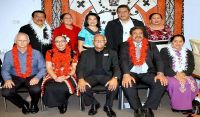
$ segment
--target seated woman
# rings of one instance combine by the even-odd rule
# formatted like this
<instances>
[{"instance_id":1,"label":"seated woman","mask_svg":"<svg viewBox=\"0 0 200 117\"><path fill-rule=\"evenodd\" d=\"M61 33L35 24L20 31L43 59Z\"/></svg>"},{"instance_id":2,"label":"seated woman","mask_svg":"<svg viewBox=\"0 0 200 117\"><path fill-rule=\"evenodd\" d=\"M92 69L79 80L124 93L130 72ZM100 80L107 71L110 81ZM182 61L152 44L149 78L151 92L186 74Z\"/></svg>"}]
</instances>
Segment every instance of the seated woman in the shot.
<instances>
[{"instance_id":1,"label":"seated woman","mask_svg":"<svg viewBox=\"0 0 200 117\"><path fill-rule=\"evenodd\" d=\"M47 51L46 56L46 64L47 74L42 84L42 88L43 100L44 104L49 107L58 107L59 110L61 114L65 113L67 109L68 99L72 94L76 92L76 88L77 82L76 78L74 76L77 63L77 56L73 55L72 51L67 43L69 42L69 38L61 36L57 36L55 39L55 46L56 47L51 50Z\"/></svg>"},{"instance_id":2,"label":"seated woman","mask_svg":"<svg viewBox=\"0 0 200 117\"><path fill-rule=\"evenodd\" d=\"M162 20L162 15L159 13L152 13L149 17L150 24L148 25L150 26L146 26L146 30L148 34L148 37L149 41L153 42L157 45L160 44L164 44L168 43L169 38L170 40L171 34L170 27L168 25L164 25L163 18Z\"/></svg>"},{"instance_id":3,"label":"seated woman","mask_svg":"<svg viewBox=\"0 0 200 117\"><path fill-rule=\"evenodd\" d=\"M93 48L94 47L93 43L94 35L97 34L101 34L105 35L105 31L101 28L100 23L100 18L97 14L93 13L90 13L86 15L84 24L84 28L81 28L83 29L79 32L78 37L78 49L80 53L85 50L89 48Z\"/></svg>"},{"instance_id":4,"label":"seated woman","mask_svg":"<svg viewBox=\"0 0 200 117\"><path fill-rule=\"evenodd\" d=\"M165 75L167 76L168 80L168 86L167 90L169 94L171 100L171 104L172 110L191 110L192 108L192 101L195 97L198 91L197 83L195 81L192 76L191 76L194 69L194 59L193 55L191 51L183 47L185 40L184 36L182 35L174 35L170 40L170 45L169 43L168 47L161 49L161 56L165 66Z\"/></svg>"}]
</instances>

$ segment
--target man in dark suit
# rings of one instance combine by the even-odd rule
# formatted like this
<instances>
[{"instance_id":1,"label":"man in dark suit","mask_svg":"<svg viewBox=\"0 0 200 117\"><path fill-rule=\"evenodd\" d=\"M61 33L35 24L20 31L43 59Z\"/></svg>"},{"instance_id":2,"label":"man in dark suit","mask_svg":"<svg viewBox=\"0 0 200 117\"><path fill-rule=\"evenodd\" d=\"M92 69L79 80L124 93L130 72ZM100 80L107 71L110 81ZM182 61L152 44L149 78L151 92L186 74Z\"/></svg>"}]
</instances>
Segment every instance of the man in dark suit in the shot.
<instances>
[{"instance_id":1,"label":"man in dark suit","mask_svg":"<svg viewBox=\"0 0 200 117\"><path fill-rule=\"evenodd\" d=\"M159 104L163 93L167 84L168 83L166 78L163 74L164 66L162 61L158 50L156 46L149 43L147 39L145 38L144 37L144 32L142 27L135 27L131 28L130 33L131 37L125 42L121 45L120 52L119 51L121 69L123 73L122 86L131 107L134 111L135 117L154 117L154 115L152 109L157 109L157 108ZM140 100L138 96L137 85L141 82L147 84L150 88L150 93L148 98L143 107L142 106Z\"/></svg>"},{"instance_id":2,"label":"man in dark suit","mask_svg":"<svg viewBox=\"0 0 200 117\"><path fill-rule=\"evenodd\" d=\"M97 85L101 85L106 87L106 102L104 106L104 111L107 113L108 117L116 117L116 115L112 108L113 99L116 92L116 90L118 86L118 78L119 78L121 74L118 62L118 57L116 52L112 50L104 48L106 43L106 39L103 35L99 34L98 34L94 36L94 48L83 51L81 54L80 60L77 66L77 76L79 80L78 81L78 87L83 96L83 99L86 106L87 106L91 105L91 109L89 110L88 115L95 115L97 112L97 110L100 106L99 102L95 99L92 92L92 88Z\"/></svg>"},{"instance_id":3,"label":"man in dark suit","mask_svg":"<svg viewBox=\"0 0 200 117\"><path fill-rule=\"evenodd\" d=\"M126 41L130 35L129 34L130 29L135 26L139 26L144 27L144 23L136 19L131 18L130 15L130 10L128 6L126 5L121 5L117 8L117 12L118 18L108 22L108 23L105 29L105 33L107 40L107 45L106 43L107 48L110 48L115 50L118 51L119 47L119 46L121 43ZM146 30L145 32L145 38L147 35Z\"/></svg>"}]
</instances>

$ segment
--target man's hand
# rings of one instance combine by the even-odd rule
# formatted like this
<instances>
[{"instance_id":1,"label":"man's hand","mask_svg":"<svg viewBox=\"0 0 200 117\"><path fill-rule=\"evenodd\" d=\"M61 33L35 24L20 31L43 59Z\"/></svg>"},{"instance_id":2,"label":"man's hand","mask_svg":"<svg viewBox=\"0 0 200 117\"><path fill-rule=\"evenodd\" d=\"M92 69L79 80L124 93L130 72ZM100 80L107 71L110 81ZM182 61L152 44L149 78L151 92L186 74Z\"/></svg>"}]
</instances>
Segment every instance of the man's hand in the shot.
<instances>
[{"instance_id":1,"label":"man's hand","mask_svg":"<svg viewBox=\"0 0 200 117\"><path fill-rule=\"evenodd\" d=\"M105 87L109 86L108 87L108 90L112 91L116 90L117 86L118 83L116 78L113 77L113 78L106 83Z\"/></svg>"},{"instance_id":2,"label":"man's hand","mask_svg":"<svg viewBox=\"0 0 200 117\"><path fill-rule=\"evenodd\" d=\"M168 85L168 81L166 77L165 77L163 73L159 73L155 76L154 80L156 83L158 79L163 87L164 86Z\"/></svg>"},{"instance_id":3,"label":"man's hand","mask_svg":"<svg viewBox=\"0 0 200 117\"><path fill-rule=\"evenodd\" d=\"M35 77L31 79L29 83L31 84L29 85L34 85L38 84L39 80L39 79Z\"/></svg>"},{"instance_id":4,"label":"man's hand","mask_svg":"<svg viewBox=\"0 0 200 117\"><path fill-rule=\"evenodd\" d=\"M124 74L123 76L122 85L123 87L128 88L129 86L132 87L133 83L132 85L132 81L134 83L136 83L135 79L129 74Z\"/></svg>"},{"instance_id":5,"label":"man's hand","mask_svg":"<svg viewBox=\"0 0 200 117\"><path fill-rule=\"evenodd\" d=\"M12 80L6 80L3 87L6 88L11 88L16 85L14 83Z\"/></svg>"},{"instance_id":6,"label":"man's hand","mask_svg":"<svg viewBox=\"0 0 200 117\"><path fill-rule=\"evenodd\" d=\"M78 84L78 88L80 92L85 92L86 90L86 85L90 87L91 89L91 87L88 82L87 82L83 79L79 79Z\"/></svg>"}]
</instances>

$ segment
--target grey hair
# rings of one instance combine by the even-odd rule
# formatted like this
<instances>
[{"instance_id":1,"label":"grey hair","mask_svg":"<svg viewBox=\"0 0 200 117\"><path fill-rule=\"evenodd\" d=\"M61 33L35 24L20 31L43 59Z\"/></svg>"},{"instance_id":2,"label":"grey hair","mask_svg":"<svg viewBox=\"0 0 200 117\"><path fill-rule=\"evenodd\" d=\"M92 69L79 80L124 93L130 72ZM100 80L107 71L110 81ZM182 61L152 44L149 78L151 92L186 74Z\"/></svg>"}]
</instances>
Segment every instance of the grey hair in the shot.
<instances>
[{"instance_id":1,"label":"grey hair","mask_svg":"<svg viewBox=\"0 0 200 117\"><path fill-rule=\"evenodd\" d=\"M14 42L15 44L17 40L19 35L26 35L28 42L29 43L30 41L29 37L26 33L20 32L16 34L18 35L15 36Z\"/></svg>"},{"instance_id":2,"label":"grey hair","mask_svg":"<svg viewBox=\"0 0 200 117\"><path fill-rule=\"evenodd\" d=\"M106 37L104 35L100 34L96 34L94 35L94 39L98 36L99 36L103 37L105 41L107 41Z\"/></svg>"}]
</instances>

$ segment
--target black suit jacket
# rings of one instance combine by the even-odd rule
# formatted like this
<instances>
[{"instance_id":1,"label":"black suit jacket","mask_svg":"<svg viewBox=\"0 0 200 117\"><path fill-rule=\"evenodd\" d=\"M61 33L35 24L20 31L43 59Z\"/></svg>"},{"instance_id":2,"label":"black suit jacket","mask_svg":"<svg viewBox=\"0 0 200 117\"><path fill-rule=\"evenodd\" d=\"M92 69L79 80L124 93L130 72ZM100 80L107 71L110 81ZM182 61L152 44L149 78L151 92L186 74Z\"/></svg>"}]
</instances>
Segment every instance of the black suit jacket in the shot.
<instances>
[{"instance_id":1,"label":"black suit jacket","mask_svg":"<svg viewBox=\"0 0 200 117\"><path fill-rule=\"evenodd\" d=\"M164 72L166 76L171 76L171 77L176 75L176 73L172 68L172 59L173 59L169 54L168 48L162 48L160 52L161 54L162 60L163 58L164 66ZM192 75L192 73L194 69L195 64L194 63L194 57L191 51L189 50L187 50L187 60L188 66L187 64L187 69L184 71L183 72L188 76Z\"/></svg>"},{"instance_id":2,"label":"black suit jacket","mask_svg":"<svg viewBox=\"0 0 200 117\"><path fill-rule=\"evenodd\" d=\"M147 51L147 53L146 62L148 66L149 67L147 72L149 73L153 73L156 74L158 72L162 72L162 74L164 70L164 66L162 61L161 58L160 54L157 48L153 43L149 43L149 47ZM131 68L135 65L133 64L132 64L129 54L128 46L129 48L128 42L125 42L121 45L119 53L121 69L123 74L130 74L130 72Z\"/></svg>"},{"instance_id":3,"label":"black suit jacket","mask_svg":"<svg viewBox=\"0 0 200 117\"><path fill-rule=\"evenodd\" d=\"M83 78L88 77L89 74L95 69L96 65L97 63L98 65L98 61L96 61L95 56L95 51L93 47L92 49L90 49L86 50L81 53L80 59L78 63L76 72L78 79L79 79ZM120 73L120 68L119 66L117 53L114 51L109 49L105 49L103 52L103 65L102 65L104 70L109 77L115 76L116 77L120 78L121 72Z\"/></svg>"},{"instance_id":4,"label":"black suit jacket","mask_svg":"<svg viewBox=\"0 0 200 117\"><path fill-rule=\"evenodd\" d=\"M108 22L106 27L105 30L105 34L107 39L107 43L106 47L109 48L113 49L117 51L119 50L119 45L123 43L123 27L119 19L119 18L116 19ZM134 26L139 26L144 28L145 32L145 37L147 37L147 35L143 22L139 21L140 20L132 19L131 17L132 23L133 21Z\"/></svg>"}]
</instances>

